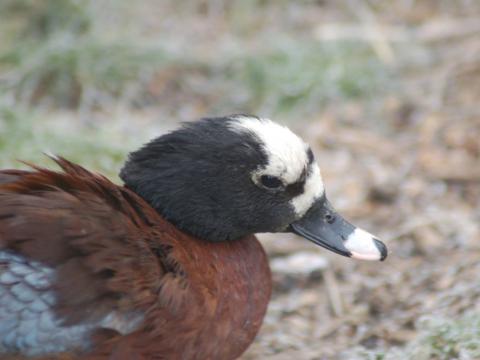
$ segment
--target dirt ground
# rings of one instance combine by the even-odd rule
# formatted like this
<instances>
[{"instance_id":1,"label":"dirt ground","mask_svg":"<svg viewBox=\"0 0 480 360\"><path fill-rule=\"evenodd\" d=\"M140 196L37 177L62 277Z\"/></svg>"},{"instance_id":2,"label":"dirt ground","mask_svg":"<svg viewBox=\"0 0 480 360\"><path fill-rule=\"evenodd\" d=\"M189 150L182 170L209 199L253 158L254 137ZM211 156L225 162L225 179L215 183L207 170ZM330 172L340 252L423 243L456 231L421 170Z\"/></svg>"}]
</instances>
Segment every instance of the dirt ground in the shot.
<instances>
[{"instance_id":1,"label":"dirt ground","mask_svg":"<svg viewBox=\"0 0 480 360\"><path fill-rule=\"evenodd\" d=\"M352 221L379 235L388 244L390 255L384 263L371 263L350 261L314 248L300 239L269 235L263 238L274 265L275 291L262 332L244 359L347 359L368 358L362 349L386 356L393 347L403 347L417 338L423 322L446 319L456 322L464 314L478 314L480 295L479 277L480 235L479 229L480 169L478 157L480 128L478 123L442 121L442 114L437 113L421 115L424 121L409 125L398 134L381 135L356 129L336 127L335 122L324 118L318 128L307 131L314 135L319 145L317 153L331 198ZM306 251L326 260L313 269L303 265L289 269L286 263L277 260ZM457 349L441 356L409 357L401 353L396 358L458 359ZM452 146L447 139L458 136L458 144ZM466 149L468 143L474 146L473 153ZM478 337L478 328L473 332ZM470 355L466 359L476 358Z\"/></svg>"},{"instance_id":2,"label":"dirt ground","mask_svg":"<svg viewBox=\"0 0 480 360\"><path fill-rule=\"evenodd\" d=\"M384 122L380 125L368 121L364 104L349 103L337 108L330 107L302 131L317 148L316 154L320 162L330 198L355 223L377 234L389 247L390 255L384 263L370 263L350 261L313 248L299 239L270 236L264 238L264 243L274 262L296 252L308 251L327 261L316 269L300 268L309 277L285 270L275 274L275 291L264 326L259 337L243 359L480 359L478 340L480 336L477 319L480 305L480 165L480 50L479 13L471 14L476 30L468 35L461 32L463 17L453 18L441 13L433 16L427 6L428 18L422 18L420 10L411 13L420 23L417 36L429 38L429 49L436 52L436 62L427 66L405 67L401 69L403 92L380 98L377 108ZM471 351L467 351L465 343L444 333L462 326L462 321L473 326L469 330Z\"/></svg>"}]
</instances>

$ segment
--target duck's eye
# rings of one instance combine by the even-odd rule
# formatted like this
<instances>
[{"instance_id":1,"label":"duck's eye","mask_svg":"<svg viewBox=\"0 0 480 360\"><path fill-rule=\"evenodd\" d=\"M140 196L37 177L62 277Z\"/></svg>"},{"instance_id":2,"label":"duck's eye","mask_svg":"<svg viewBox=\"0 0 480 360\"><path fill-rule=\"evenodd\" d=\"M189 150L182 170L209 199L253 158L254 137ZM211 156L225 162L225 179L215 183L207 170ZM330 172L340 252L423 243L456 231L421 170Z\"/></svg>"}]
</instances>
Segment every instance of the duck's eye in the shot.
<instances>
[{"instance_id":1,"label":"duck's eye","mask_svg":"<svg viewBox=\"0 0 480 360\"><path fill-rule=\"evenodd\" d=\"M267 175L263 175L260 177L260 181L263 186L270 189L276 189L281 187L282 185L282 181L278 178L273 176Z\"/></svg>"}]
</instances>

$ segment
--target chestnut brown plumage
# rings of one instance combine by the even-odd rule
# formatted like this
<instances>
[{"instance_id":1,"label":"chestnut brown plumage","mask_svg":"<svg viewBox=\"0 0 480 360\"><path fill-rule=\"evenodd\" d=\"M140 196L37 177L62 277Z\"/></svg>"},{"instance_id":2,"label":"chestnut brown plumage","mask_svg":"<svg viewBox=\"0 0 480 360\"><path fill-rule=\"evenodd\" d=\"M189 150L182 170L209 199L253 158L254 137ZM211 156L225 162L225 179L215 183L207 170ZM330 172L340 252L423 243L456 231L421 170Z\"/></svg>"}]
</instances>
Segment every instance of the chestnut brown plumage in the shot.
<instances>
[{"instance_id":1,"label":"chestnut brown plumage","mask_svg":"<svg viewBox=\"0 0 480 360\"><path fill-rule=\"evenodd\" d=\"M36 167L31 171L1 171L0 179L0 250L10 250L27 258L33 259L56 269L56 280L53 285L59 297L53 311L67 325L82 324L96 318L100 319L113 310L123 314L144 313L144 318L138 329L124 336L111 329L97 329L92 335L93 349L88 355L82 354L81 359L233 359L239 356L253 340L261 324L270 295L271 283L266 256L259 243L253 236L229 242L206 242L185 234L166 221L141 198L131 191L62 158L55 159L63 171L58 172Z\"/></svg>"}]
</instances>

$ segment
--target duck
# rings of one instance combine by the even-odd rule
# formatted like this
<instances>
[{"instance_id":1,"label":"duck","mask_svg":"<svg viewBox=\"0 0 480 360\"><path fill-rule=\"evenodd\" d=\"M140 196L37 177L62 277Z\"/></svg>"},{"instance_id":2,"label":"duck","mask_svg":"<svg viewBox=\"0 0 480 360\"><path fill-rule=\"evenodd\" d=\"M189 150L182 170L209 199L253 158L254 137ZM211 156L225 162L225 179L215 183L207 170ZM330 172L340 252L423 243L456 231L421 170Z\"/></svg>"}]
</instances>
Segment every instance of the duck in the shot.
<instances>
[{"instance_id":1,"label":"duck","mask_svg":"<svg viewBox=\"0 0 480 360\"><path fill-rule=\"evenodd\" d=\"M249 115L231 115L205 118L183 124L179 128L154 139L129 155L119 175L124 184L117 185L105 177L59 156L50 156L60 169L54 170L30 164L30 170L0 170L0 358L31 359L148 360L152 359L213 360L238 359L254 340L262 323L272 291L272 282L267 256L255 233L293 233L337 254L358 259L383 261L387 256L387 248L378 238L350 223L337 213L327 198L319 166L310 147L288 128L268 119Z\"/></svg>"}]
</instances>

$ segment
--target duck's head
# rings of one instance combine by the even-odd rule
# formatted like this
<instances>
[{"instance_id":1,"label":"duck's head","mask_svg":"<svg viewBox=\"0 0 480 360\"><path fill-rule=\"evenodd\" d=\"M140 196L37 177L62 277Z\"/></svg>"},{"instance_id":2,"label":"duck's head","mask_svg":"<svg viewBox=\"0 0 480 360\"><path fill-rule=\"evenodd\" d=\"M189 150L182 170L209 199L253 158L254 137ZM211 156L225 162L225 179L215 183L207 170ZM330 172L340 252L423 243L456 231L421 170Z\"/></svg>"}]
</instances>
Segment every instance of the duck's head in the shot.
<instances>
[{"instance_id":1,"label":"duck's head","mask_svg":"<svg viewBox=\"0 0 480 360\"><path fill-rule=\"evenodd\" d=\"M206 118L199 121L186 124L181 128L155 139L130 155L120 175L127 186L146 200L161 214L179 228L202 239L214 242L234 240L253 233L270 232L293 232L319 245L344 256L370 260L384 260L388 253L384 244L370 234L352 225L336 213L327 199L319 167L309 146L287 128L269 120L250 116L234 115L220 118Z\"/></svg>"}]
</instances>

